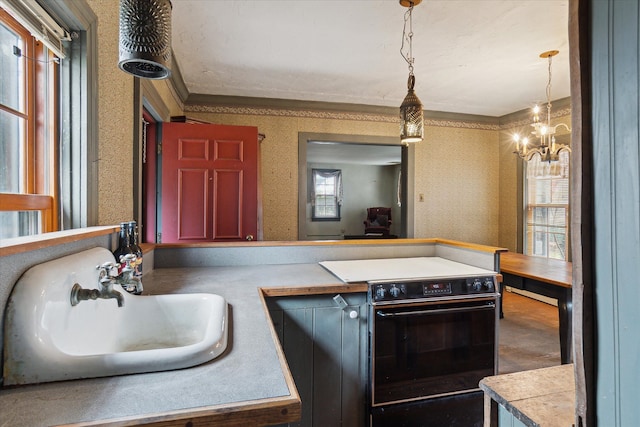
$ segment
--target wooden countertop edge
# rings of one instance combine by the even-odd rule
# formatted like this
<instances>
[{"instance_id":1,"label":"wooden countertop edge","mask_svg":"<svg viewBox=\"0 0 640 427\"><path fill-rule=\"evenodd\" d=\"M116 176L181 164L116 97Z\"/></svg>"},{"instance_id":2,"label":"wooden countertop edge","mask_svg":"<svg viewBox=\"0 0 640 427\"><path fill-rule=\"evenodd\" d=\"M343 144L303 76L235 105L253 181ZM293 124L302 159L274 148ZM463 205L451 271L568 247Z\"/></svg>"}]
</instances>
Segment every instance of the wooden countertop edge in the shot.
<instances>
[{"instance_id":1,"label":"wooden countertop edge","mask_svg":"<svg viewBox=\"0 0 640 427\"><path fill-rule=\"evenodd\" d=\"M73 242L84 239L108 235L115 233L119 230L119 226L98 226L86 228L46 233L35 236L30 236L8 239L3 239L0 243L0 257L22 253Z\"/></svg>"},{"instance_id":2,"label":"wooden countertop edge","mask_svg":"<svg viewBox=\"0 0 640 427\"><path fill-rule=\"evenodd\" d=\"M278 287L260 288L262 295L266 297L282 297L293 296L316 295L338 293L350 293L367 292L367 284L364 282L356 282L358 283L336 284L313 285L307 286L296 286Z\"/></svg>"},{"instance_id":3,"label":"wooden countertop edge","mask_svg":"<svg viewBox=\"0 0 640 427\"><path fill-rule=\"evenodd\" d=\"M535 280L552 284L558 286L568 288L572 288L572 284L565 282L556 280L546 277L542 277L538 275L528 273L524 271L520 270L515 270L507 268L500 266L501 273L513 274L512 275L524 277Z\"/></svg>"},{"instance_id":4,"label":"wooden countertop edge","mask_svg":"<svg viewBox=\"0 0 640 427\"><path fill-rule=\"evenodd\" d=\"M144 416L145 415L121 418L60 425L65 427L98 426L122 426L145 425L159 427L173 427L189 425L208 426L260 426L299 421L301 417L301 403L296 391L295 395L225 404L160 413Z\"/></svg>"},{"instance_id":5,"label":"wooden countertop edge","mask_svg":"<svg viewBox=\"0 0 640 427\"><path fill-rule=\"evenodd\" d=\"M484 252L493 253L500 253L509 251L505 248L439 238L400 238L398 239L366 239L332 240L294 241L267 241L233 242L185 243L176 244L172 243L162 243L154 245L157 248L200 248L204 247L219 248L246 247L297 246L325 246L374 245L381 246L379 245L438 244L442 244Z\"/></svg>"},{"instance_id":6,"label":"wooden countertop edge","mask_svg":"<svg viewBox=\"0 0 640 427\"><path fill-rule=\"evenodd\" d=\"M384 245L407 244L430 244L437 243L437 239L430 238L428 239L406 239L364 239L342 240L315 240L293 241L273 241L267 240L257 241L213 242L191 243L159 243L155 245L156 249L171 248L223 248L246 247L272 247L301 246L322 246L351 245Z\"/></svg>"},{"instance_id":7,"label":"wooden countertop edge","mask_svg":"<svg viewBox=\"0 0 640 427\"><path fill-rule=\"evenodd\" d=\"M510 251L507 248L497 247L472 243L453 240L439 238L435 238L435 243L442 244L474 250L483 252L494 253L501 253Z\"/></svg>"}]
</instances>

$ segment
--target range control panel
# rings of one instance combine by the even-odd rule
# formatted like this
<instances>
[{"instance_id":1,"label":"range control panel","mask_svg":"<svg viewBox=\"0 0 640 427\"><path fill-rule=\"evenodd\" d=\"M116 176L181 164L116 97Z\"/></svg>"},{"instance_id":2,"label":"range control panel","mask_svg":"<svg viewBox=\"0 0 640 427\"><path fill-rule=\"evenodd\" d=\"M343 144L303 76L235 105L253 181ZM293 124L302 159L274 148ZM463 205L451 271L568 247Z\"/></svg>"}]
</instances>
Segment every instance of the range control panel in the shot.
<instances>
[{"instance_id":1,"label":"range control panel","mask_svg":"<svg viewBox=\"0 0 640 427\"><path fill-rule=\"evenodd\" d=\"M481 277L474 277L447 279L421 280L390 282L369 282L369 301L376 302L405 300L435 297L468 295L492 293L497 292L496 280L495 276L485 276Z\"/></svg>"}]
</instances>

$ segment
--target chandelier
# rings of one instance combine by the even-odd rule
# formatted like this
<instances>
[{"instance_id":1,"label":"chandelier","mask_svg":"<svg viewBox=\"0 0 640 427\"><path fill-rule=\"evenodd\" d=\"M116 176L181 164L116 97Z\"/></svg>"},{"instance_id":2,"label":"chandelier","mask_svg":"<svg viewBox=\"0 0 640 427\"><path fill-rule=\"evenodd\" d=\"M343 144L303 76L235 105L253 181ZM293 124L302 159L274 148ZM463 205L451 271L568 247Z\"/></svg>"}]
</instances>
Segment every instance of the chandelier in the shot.
<instances>
[{"instance_id":1,"label":"chandelier","mask_svg":"<svg viewBox=\"0 0 640 427\"><path fill-rule=\"evenodd\" d=\"M414 6L418 5L422 0L398 0L403 7L408 7L404 17L404 22L402 42L400 53L407 63L409 70L409 74L407 86L408 92L400 107L400 113L401 125L400 134L401 142L406 145L413 143L422 141L424 130L423 106L414 91L415 82L414 69L414 59L412 51L412 39L413 35L412 26L412 13ZM405 54L405 41L408 46L408 49ZM407 29L407 23L409 28Z\"/></svg>"},{"instance_id":2,"label":"chandelier","mask_svg":"<svg viewBox=\"0 0 640 427\"><path fill-rule=\"evenodd\" d=\"M551 123L551 91L552 69L552 57L558 54L559 50L552 50L541 53L540 58L548 58L548 81L546 89L547 108L546 117L540 121L540 115L541 111L540 106L536 105L533 109L533 121L530 125L533 129L531 133L538 142L534 145L529 145L530 141L528 137L521 138L519 134L515 134L513 138L516 144L516 151L513 152L523 159L529 161L536 155L540 155L542 161L553 162L558 161L560 153L562 150L571 151L569 146L562 144L556 143L555 135L558 128L563 127L570 132L571 130L566 124L562 123L552 126Z\"/></svg>"}]
</instances>

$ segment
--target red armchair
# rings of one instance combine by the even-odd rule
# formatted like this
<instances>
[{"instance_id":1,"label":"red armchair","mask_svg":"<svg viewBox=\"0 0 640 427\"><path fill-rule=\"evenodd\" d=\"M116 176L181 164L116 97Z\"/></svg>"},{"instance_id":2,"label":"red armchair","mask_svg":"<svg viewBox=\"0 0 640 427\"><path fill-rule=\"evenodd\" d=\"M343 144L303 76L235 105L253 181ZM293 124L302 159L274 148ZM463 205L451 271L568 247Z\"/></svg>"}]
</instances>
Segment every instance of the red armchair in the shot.
<instances>
[{"instance_id":1,"label":"red armchair","mask_svg":"<svg viewBox=\"0 0 640 427\"><path fill-rule=\"evenodd\" d=\"M372 207L367 209L367 216L364 222L365 230L364 234L372 234L372 233L385 235L389 235L390 227L392 223L391 219L391 208L387 207Z\"/></svg>"}]
</instances>

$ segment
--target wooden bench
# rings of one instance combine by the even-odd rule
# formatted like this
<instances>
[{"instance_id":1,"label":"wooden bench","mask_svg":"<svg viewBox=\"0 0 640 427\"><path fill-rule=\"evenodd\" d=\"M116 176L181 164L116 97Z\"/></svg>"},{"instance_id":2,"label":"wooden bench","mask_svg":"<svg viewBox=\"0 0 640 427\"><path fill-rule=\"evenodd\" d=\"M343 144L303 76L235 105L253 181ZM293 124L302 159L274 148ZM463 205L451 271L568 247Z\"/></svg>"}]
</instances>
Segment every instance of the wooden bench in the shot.
<instances>
[{"instance_id":1,"label":"wooden bench","mask_svg":"<svg viewBox=\"0 0 640 427\"><path fill-rule=\"evenodd\" d=\"M501 289L502 294L505 285L518 289L524 290L558 300L560 348L562 364L572 363L572 263L564 261L524 255L510 252L500 253L500 271L503 277Z\"/></svg>"}]
</instances>

